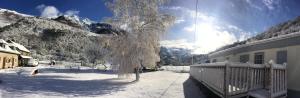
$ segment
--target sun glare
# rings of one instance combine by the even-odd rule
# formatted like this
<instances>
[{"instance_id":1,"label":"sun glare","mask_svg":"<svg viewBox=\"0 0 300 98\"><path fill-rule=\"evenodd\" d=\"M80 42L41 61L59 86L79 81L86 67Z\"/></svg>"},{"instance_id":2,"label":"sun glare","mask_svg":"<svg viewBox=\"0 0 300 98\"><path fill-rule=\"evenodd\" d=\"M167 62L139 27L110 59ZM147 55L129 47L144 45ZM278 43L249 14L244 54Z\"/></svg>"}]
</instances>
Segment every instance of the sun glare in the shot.
<instances>
[{"instance_id":1,"label":"sun glare","mask_svg":"<svg viewBox=\"0 0 300 98\"><path fill-rule=\"evenodd\" d=\"M193 53L196 54L198 54L207 53L216 49L224 45L232 43L237 39L233 34L227 31L224 31L220 30L220 27L212 23L206 22L208 23L200 23L199 25L192 27L195 28L196 28L195 39L194 45L195 44Z\"/></svg>"}]
</instances>

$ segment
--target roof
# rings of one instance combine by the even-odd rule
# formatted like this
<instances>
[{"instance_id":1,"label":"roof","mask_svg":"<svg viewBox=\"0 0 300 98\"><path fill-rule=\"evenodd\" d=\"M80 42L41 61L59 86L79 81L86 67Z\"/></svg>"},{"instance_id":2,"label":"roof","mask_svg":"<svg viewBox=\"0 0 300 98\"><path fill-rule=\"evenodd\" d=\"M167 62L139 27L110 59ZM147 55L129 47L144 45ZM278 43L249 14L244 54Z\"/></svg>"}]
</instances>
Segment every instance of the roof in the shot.
<instances>
[{"instance_id":1,"label":"roof","mask_svg":"<svg viewBox=\"0 0 300 98\"><path fill-rule=\"evenodd\" d=\"M21 55L21 58L25 58L29 59L33 57Z\"/></svg>"},{"instance_id":2,"label":"roof","mask_svg":"<svg viewBox=\"0 0 300 98\"><path fill-rule=\"evenodd\" d=\"M294 33L293 33L282 35L275 37L267 39L260 40L243 44L239 45L229 48L217 51L209 54L210 57L214 57L231 54L239 53L256 50L260 50L264 49L275 48L283 47L296 45L300 45L300 32L296 32Z\"/></svg>"},{"instance_id":3,"label":"roof","mask_svg":"<svg viewBox=\"0 0 300 98\"><path fill-rule=\"evenodd\" d=\"M10 45L15 47L22 51L29 52L30 52L27 48L20 44L10 40L9 43Z\"/></svg>"},{"instance_id":4,"label":"roof","mask_svg":"<svg viewBox=\"0 0 300 98\"><path fill-rule=\"evenodd\" d=\"M0 51L10 53L16 54L20 54L21 53L17 51L10 48L9 46L5 45L5 47L0 47ZM7 42L2 39L0 39L0 43L9 44Z\"/></svg>"},{"instance_id":5,"label":"roof","mask_svg":"<svg viewBox=\"0 0 300 98\"><path fill-rule=\"evenodd\" d=\"M8 44L5 40L1 39L0 38L0 43Z\"/></svg>"}]
</instances>

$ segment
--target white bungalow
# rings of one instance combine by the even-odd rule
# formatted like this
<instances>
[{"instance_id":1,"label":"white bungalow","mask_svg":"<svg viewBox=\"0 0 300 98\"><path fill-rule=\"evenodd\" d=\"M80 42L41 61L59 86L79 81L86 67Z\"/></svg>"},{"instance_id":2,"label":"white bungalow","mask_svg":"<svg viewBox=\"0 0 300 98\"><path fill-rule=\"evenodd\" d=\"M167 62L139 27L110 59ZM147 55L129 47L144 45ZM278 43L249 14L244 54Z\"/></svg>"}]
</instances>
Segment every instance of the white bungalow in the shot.
<instances>
[{"instance_id":1,"label":"white bungalow","mask_svg":"<svg viewBox=\"0 0 300 98\"><path fill-rule=\"evenodd\" d=\"M246 63L246 62L258 64L262 64L266 63L271 60L272 60L279 64L287 63L288 83L288 96L291 97L296 98L300 97L300 32L294 32L296 33L292 33L278 36L266 39L251 42L240 45L235 46L230 48L214 52L209 54L210 63L211 62L221 62L225 61L238 62Z\"/></svg>"}]
</instances>

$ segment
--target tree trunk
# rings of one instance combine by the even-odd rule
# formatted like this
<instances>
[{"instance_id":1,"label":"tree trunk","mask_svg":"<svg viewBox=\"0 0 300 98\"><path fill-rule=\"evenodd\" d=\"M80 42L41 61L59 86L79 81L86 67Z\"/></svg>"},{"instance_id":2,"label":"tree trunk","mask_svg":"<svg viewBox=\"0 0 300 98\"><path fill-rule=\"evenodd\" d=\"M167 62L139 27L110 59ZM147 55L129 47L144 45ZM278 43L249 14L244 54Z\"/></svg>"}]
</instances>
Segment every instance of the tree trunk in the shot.
<instances>
[{"instance_id":1,"label":"tree trunk","mask_svg":"<svg viewBox=\"0 0 300 98\"><path fill-rule=\"evenodd\" d=\"M139 71L139 67L137 67L136 69L135 67L136 80L134 81L139 81L140 75Z\"/></svg>"}]
</instances>

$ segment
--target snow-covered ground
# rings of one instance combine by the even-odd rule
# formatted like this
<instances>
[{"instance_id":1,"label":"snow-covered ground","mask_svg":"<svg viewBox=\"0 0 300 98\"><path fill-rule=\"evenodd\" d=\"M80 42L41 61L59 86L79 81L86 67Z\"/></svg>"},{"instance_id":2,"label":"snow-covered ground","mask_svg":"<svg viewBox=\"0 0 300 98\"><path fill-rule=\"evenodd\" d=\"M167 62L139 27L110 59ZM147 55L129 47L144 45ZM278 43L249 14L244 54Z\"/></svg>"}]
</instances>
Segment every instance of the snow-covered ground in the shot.
<instances>
[{"instance_id":1,"label":"snow-covered ground","mask_svg":"<svg viewBox=\"0 0 300 98\"><path fill-rule=\"evenodd\" d=\"M162 70L163 69L167 71L180 72L185 73L189 73L190 69L190 67L188 66L162 66Z\"/></svg>"},{"instance_id":2,"label":"snow-covered ground","mask_svg":"<svg viewBox=\"0 0 300 98\"><path fill-rule=\"evenodd\" d=\"M125 79L119 79L115 73L111 71L102 71L96 70L86 67L80 67L80 70L76 69L77 68L71 69L69 67L61 66L54 66L54 67L43 65L45 66L38 66L40 73L35 76L31 76L31 71L36 68L32 67L0 70L0 79L3 81L0 85L0 97L3 98L70 98L75 98L73 97L82 98L94 97L107 98L183 98L187 96L197 98L202 98L204 97L199 90L192 81L188 79L189 75L188 73L177 73L169 71L165 71L147 72L141 74L141 78L139 82L131 82L135 79L133 75L131 78Z\"/></svg>"}]
</instances>

